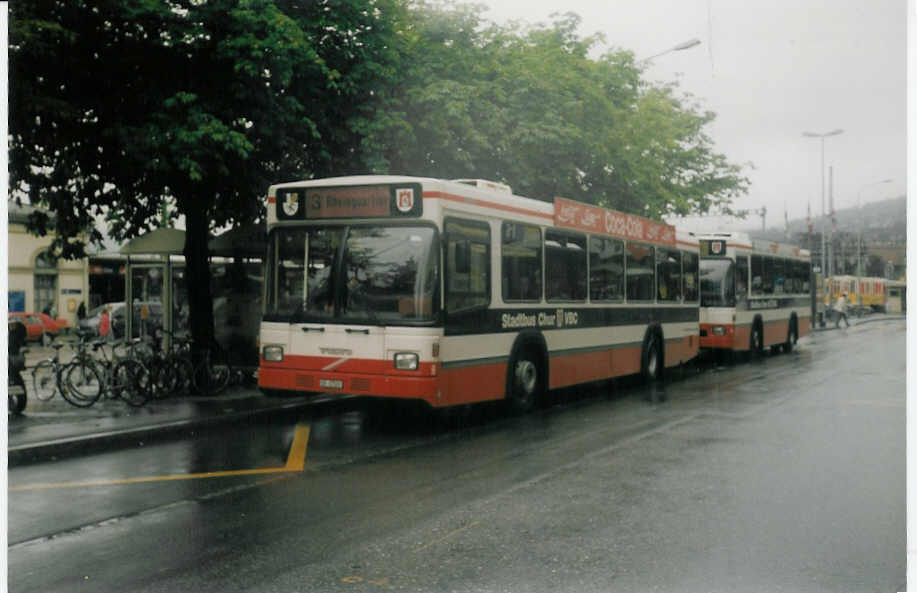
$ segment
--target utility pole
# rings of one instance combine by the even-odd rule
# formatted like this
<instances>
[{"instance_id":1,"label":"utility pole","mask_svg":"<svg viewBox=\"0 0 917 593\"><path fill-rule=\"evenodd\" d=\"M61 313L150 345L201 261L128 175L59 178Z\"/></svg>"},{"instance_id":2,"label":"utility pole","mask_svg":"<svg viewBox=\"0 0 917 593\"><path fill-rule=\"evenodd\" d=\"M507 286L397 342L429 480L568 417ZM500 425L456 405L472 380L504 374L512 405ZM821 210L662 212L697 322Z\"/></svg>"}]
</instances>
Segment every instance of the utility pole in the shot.
<instances>
[{"instance_id":1,"label":"utility pole","mask_svg":"<svg viewBox=\"0 0 917 593\"><path fill-rule=\"evenodd\" d=\"M831 229L828 244L828 277L835 275L835 270L834 235L836 231L836 218L833 199L833 166L828 166L828 186L829 208L831 223Z\"/></svg>"},{"instance_id":2,"label":"utility pole","mask_svg":"<svg viewBox=\"0 0 917 593\"><path fill-rule=\"evenodd\" d=\"M838 135L843 133L843 129L836 129L829 132L823 133L803 132L803 136L816 138L820 138L821 156L821 164L820 168L821 184L822 219L821 230L821 268L823 276L826 272L826 247L825 238L824 219L826 214L825 207L825 186L824 163L824 139L827 137Z\"/></svg>"}]
</instances>

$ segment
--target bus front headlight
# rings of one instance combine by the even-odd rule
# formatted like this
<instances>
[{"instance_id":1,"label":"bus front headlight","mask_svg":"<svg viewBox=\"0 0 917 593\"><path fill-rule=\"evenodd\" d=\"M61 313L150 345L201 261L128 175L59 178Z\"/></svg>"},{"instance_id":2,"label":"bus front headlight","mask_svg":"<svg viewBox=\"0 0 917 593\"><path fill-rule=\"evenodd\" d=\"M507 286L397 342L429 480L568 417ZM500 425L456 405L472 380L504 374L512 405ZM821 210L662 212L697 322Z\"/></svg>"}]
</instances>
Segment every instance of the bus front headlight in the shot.
<instances>
[{"instance_id":1,"label":"bus front headlight","mask_svg":"<svg viewBox=\"0 0 917 593\"><path fill-rule=\"evenodd\" d=\"M397 370L417 370L419 366L419 358L417 354L412 352L397 352L394 357L394 365Z\"/></svg>"},{"instance_id":2,"label":"bus front headlight","mask_svg":"<svg viewBox=\"0 0 917 593\"><path fill-rule=\"evenodd\" d=\"M265 345L262 351L263 360L270 362L279 362L283 361L284 355L283 346L277 345Z\"/></svg>"}]
</instances>

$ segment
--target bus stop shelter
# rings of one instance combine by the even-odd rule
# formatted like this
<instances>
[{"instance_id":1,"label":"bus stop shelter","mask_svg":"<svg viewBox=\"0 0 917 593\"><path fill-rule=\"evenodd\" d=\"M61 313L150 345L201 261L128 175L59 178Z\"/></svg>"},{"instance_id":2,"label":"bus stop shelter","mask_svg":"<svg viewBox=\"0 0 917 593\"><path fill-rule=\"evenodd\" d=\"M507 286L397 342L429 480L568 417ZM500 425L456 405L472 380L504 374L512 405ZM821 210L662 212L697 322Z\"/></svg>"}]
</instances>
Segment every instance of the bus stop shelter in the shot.
<instances>
[{"instance_id":1,"label":"bus stop shelter","mask_svg":"<svg viewBox=\"0 0 917 593\"><path fill-rule=\"evenodd\" d=\"M125 276L125 336L152 335L160 327L179 334L188 331L189 306L184 256L185 230L160 228L130 240L119 252L127 257ZM240 365L258 355L255 343L260 316L263 287L263 265L266 246L265 226L261 224L233 228L212 239L209 244L212 290L214 301L214 328L217 339L230 352L244 353L245 360L235 361ZM163 348L171 347L171 334L163 333Z\"/></svg>"}]
</instances>

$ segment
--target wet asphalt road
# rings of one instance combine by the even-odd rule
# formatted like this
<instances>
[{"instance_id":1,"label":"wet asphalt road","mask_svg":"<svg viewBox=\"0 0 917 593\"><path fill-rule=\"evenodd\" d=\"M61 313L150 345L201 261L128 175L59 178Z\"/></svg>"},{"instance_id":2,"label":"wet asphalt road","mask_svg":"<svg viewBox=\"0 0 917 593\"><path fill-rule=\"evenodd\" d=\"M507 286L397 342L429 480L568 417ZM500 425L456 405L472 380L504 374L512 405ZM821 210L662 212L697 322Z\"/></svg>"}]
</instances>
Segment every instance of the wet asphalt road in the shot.
<instances>
[{"instance_id":1,"label":"wet asphalt road","mask_svg":"<svg viewBox=\"0 0 917 593\"><path fill-rule=\"evenodd\" d=\"M865 324L853 330L821 333L789 355L768 356L760 361L693 372L665 384L662 401L652 402L646 387L603 386L555 395L556 404L526 417L511 417L492 405L474 410L459 428L447 427L414 408L356 401L257 424L231 426L145 447L10 469L8 505L8 582L10 591L281 591L587 591L904 591L905 578L905 324L901 321ZM274 471L295 461L296 435L308 434L304 470Z\"/></svg>"}]
</instances>

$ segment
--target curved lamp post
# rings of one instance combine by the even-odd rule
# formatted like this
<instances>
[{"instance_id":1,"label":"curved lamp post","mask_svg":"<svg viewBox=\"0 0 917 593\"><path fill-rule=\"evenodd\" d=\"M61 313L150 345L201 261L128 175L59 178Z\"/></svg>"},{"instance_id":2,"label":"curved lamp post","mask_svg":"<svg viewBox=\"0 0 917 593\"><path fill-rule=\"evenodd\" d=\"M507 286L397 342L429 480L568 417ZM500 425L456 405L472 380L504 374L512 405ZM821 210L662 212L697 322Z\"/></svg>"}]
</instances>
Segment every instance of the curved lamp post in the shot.
<instances>
[{"instance_id":1,"label":"curved lamp post","mask_svg":"<svg viewBox=\"0 0 917 593\"><path fill-rule=\"evenodd\" d=\"M825 202L824 149L824 140L826 137L835 136L843 133L843 129L837 129L823 133L805 132L802 135L806 137L819 138L821 142L821 194L822 212L821 235L821 267L823 278L827 278L825 231L824 227L826 214L825 209Z\"/></svg>"},{"instance_id":2,"label":"curved lamp post","mask_svg":"<svg viewBox=\"0 0 917 593\"><path fill-rule=\"evenodd\" d=\"M693 38L689 40L676 45L668 49L638 61L639 64L643 64L652 60L657 57L673 52L689 49L701 44L701 39Z\"/></svg>"}]
</instances>

